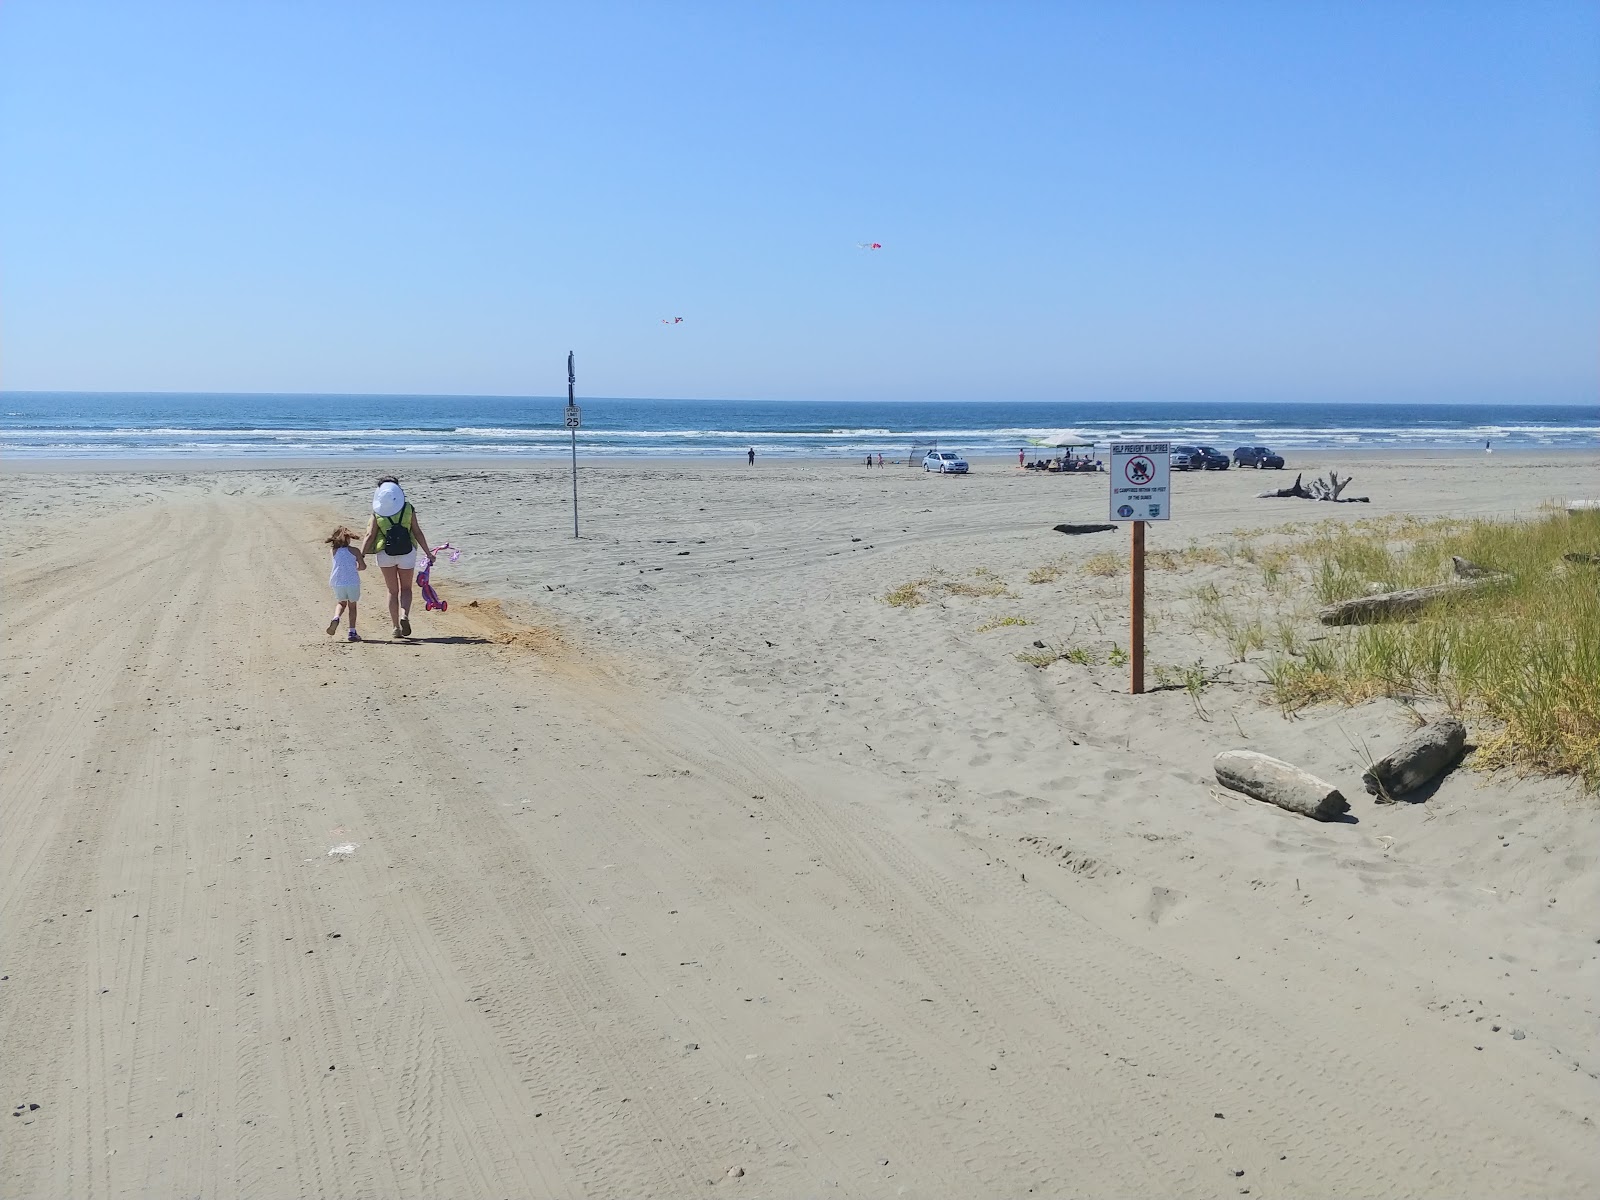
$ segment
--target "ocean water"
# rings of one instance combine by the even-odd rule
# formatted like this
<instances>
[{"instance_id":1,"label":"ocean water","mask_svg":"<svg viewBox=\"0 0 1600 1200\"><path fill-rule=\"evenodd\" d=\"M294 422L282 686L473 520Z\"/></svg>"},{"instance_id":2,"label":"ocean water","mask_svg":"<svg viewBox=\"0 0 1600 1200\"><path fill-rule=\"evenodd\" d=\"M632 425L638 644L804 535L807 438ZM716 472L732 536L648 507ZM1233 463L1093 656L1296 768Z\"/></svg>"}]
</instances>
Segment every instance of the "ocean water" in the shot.
<instances>
[{"instance_id":1,"label":"ocean water","mask_svg":"<svg viewBox=\"0 0 1600 1200\"><path fill-rule=\"evenodd\" d=\"M1198 442L1231 451L1235 446L1265 444L1283 452L1328 448L1405 451L1494 447L1527 450L1600 447L1600 406L1391 404L937 402L803 402L581 398L582 424L577 443L582 456L698 457L739 455L752 445L762 457L904 456L913 444L931 442L972 455L1008 455L1069 429L1101 444L1119 438ZM0 454L15 458L297 458L371 456L551 457L569 452L561 397L0 392Z\"/></svg>"}]
</instances>

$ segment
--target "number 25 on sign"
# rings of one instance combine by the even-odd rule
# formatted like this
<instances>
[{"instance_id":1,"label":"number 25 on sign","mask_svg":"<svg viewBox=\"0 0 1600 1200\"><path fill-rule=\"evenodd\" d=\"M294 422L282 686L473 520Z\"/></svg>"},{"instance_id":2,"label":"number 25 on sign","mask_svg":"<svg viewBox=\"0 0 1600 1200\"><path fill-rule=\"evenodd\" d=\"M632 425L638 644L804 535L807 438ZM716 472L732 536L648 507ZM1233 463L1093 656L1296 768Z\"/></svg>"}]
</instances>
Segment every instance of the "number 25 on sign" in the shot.
<instances>
[{"instance_id":1,"label":"number 25 on sign","mask_svg":"<svg viewBox=\"0 0 1600 1200\"><path fill-rule=\"evenodd\" d=\"M1111 444L1109 501L1110 519L1115 522L1131 522L1130 591L1130 693L1140 694L1144 692L1144 525L1147 520L1170 520L1170 493L1169 442L1129 442Z\"/></svg>"}]
</instances>

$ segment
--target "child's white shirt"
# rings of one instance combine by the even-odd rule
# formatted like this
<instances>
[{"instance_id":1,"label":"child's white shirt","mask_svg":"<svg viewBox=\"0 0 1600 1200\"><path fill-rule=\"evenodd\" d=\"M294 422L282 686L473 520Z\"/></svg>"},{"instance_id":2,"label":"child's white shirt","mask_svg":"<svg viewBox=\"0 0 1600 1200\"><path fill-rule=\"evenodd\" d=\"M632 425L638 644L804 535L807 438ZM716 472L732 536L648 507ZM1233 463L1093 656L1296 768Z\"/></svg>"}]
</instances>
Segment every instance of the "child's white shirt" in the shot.
<instances>
[{"instance_id":1,"label":"child's white shirt","mask_svg":"<svg viewBox=\"0 0 1600 1200\"><path fill-rule=\"evenodd\" d=\"M332 555L332 568L329 582L332 587L342 587L354 586L359 583L358 560L355 551L347 546L335 548Z\"/></svg>"}]
</instances>

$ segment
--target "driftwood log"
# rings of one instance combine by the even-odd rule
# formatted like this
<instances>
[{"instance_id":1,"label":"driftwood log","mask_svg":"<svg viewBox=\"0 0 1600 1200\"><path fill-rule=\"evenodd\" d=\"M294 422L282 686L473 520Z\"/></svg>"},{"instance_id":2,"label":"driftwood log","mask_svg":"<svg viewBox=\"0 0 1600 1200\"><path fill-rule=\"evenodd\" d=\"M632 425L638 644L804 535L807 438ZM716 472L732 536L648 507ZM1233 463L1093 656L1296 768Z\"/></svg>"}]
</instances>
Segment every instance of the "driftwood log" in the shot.
<instances>
[{"instance_id":1,"label":"driftwood log","mask_svg":"<svg viewBox=\"0 0 1600 1200\"><path fill-rule=\"evenodd\" d=\"M1354 598L1323 607L1318 612L1318 620L1325 625L1368 624L1416 614L1429 604L1445 598L1460 596L1500 581L1505 576L1496 574L1454 580L1446 583Z\"/></svg>"},{"instance_id":2,"label":"driftwood log","mask_svg":"<svg viewBox=\"0 0 1600 1200\"><path fill-rule=\"evenodd\" d=\"M1308 485L1303 484L1303 472L1297 475L1294 484L1286 488L1265 491L1257 494L1257 498L1299 498L1328 501L1338 503L1369 503L1369 497L1345 497L1341 494L1354 477L1349 475L1340 481L1335 471L1330 471L1326 480L1317 478Z\"/></svg>"},{"instance_id":3,"label":"driftwood log","mask_svg":"<svg viewBox=\"0 0 1600 1200\"><path fill-rule=\"evenodd\" d=\"M1074 535L1113 531L1118 527L1114 524L1078 524L1064 523L1053 527L1054 531L1070 535Z\"/></svg>"},{"instance_id":4,"label":"driftwood log","mask_svg":"<svg viewBox=\"0 0 1600 1200\"><path fill-rule=\"evenodd\" d=\"M1214 760L1214 770L1219 783L1226 788L1320 821L1334 820L1348 812L1349 803L1334 786L1288 763L1253 751L1236 750L1219 753Z\"/></svg>"},{"instance_id":5,"label":"driftwood log","mask_svg":"<svg viewBox=\"0 0 1600 1200\"><path fill-rule=\"evenodd\" d=\"M1447 715L1419 729L1383 758L1374 763L1361 779L1366 791L1376 797L1378 803L1388 803L1425 785L1455 765L1465 751L1466 731L1461 721Z\"/></svg>"}]
</instances>

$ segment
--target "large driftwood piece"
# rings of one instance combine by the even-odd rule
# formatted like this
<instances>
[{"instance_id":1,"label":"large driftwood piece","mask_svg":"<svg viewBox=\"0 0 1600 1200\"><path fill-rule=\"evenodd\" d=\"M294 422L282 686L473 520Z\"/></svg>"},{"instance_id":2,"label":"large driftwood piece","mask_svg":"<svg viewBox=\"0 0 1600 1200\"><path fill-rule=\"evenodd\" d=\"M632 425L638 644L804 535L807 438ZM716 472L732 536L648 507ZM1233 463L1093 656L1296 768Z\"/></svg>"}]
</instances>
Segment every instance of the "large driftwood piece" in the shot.
<instances>
[{"instance_id":1,"label":"large driftwood piece","mask_svg":"<svg viewBox=\"0 0 1600 1200\"><path fill-rule=\"evenodd\" d=\"M1343 497L1342 493L1354 477L1349 475L1341 481L1335 471L1330 471L1327 479L1313 479L1309 486L1302 483L1303 473L1297 474L1294 484L1286 488L1265 491L1257 494L1257 498L1301 498L1342 503L1369 503L1369 497Z\"/></svg>"},{"instance_id":2,"label":"large driftwood piece","mask_svg":"<svg viewBox=\"0 0 1600 1200\"><path fill-rule=\"evenodd\" d=\"M1347 476L1343 481L1339 481L1336 471L1329 471L1328 480L1314 479L1310 485L1309 490L1313 498L1338 502L1343 491L1351 481L1353 477Z\"/></svg>"},{"instance_id":3,"label":"large driftwood piece","mask_svg":"<svg viewBox=\"0 0 1600 1200\"><path fill-rule=\"evenodd\" d=\"M1302 485L1303 473L1297 473L1294 484L1286 488L1264 491L1257 494L1257 498L1310 498L1309 494Z\"/></svg>"},{"instance_id":4,"label":"large driftwood piece","mask_svg":"<svg viewBox=\"0 0 1600 1200\"><path fill-rule=\"evenodd\" d=\"M1354 598L1320 608L1317 619L1324 625L1368 624L1418 613L1428 604L1447 597L1458 596L1497 582L1504 577L1498 574L1455 580L1447 583Z\"/></svg>"},{"instance_id":5,"label":"large driftwood piece","mask_svg":"<svg viewBox=\"0 0 1600 1200\"><path fill-rule=\"evenodd\" d=\"M1333 820L1349 811L1349 803L1334 786L1286 762L1252 751L1237 750L1219 753L1214 761L1215 775L1222 786L1285 809L1322 821Z\"/></svg>"},{"instance_id":6,"label":"large driftwood piece","mask_svg":"<svg viewBox=\"0 0 1600 1200\"><path fill-rule=\"evenodd\" d=\"M1363 783L1368 793L1377 797L1379 803L1388 803L1427 784L1453 766L1463 754L1466 742L1466 729L1460 720L1446 716L1422 727L1363 774Z\"/></svg>"}]
</instances>

